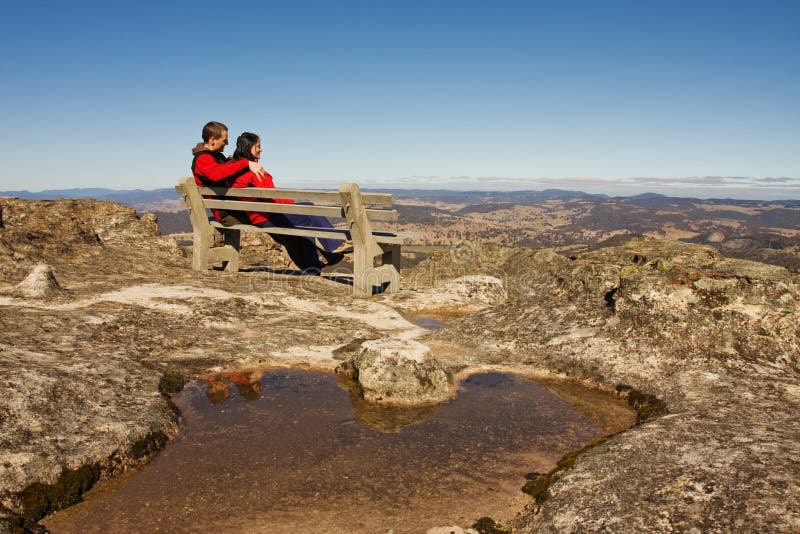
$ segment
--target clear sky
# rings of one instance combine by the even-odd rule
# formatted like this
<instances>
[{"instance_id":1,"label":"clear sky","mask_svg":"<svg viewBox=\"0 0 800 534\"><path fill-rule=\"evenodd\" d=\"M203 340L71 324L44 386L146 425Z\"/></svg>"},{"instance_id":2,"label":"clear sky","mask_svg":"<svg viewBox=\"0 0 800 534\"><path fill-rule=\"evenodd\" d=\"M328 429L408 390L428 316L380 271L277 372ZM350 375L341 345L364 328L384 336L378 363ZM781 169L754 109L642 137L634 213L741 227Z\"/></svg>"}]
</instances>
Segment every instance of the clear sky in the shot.
<instances>
[{"instance_id":1,"label":"clear sky","mask_svg":"<svg viewBox=\"0 0 800 534\"><path fill-rule=\"evenodd\" d=\"M244 130L260 134L265 148L262 163L280 186L318 187L352 180L368 186L473 189L539 189L550 187L625 194L644 192L763 198L800 198L800 1L689 0L472 2L468 1L172 2L28 2L6 2L0 18L1 190L106 187L121 189L170 187L189 173L190 153L206 120L226 122L233 138Z\"/></svg>"}]
</instances>

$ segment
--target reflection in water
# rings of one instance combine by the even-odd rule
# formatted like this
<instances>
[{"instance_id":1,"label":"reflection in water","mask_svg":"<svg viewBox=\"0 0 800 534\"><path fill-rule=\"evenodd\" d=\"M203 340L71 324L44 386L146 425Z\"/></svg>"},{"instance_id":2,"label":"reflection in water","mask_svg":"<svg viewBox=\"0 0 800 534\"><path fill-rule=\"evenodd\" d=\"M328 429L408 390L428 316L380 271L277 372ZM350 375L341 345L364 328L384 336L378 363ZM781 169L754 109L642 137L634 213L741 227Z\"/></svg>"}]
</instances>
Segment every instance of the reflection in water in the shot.
<instances>
[{"instance_id":1,"label":"reflection in water","mask_svg":"<svg viewBox=\"0 0 800 534\"><path fill-rule=\"evenodd\" d=\"M367 427L385 433L395 433L412 424L425 422L439 407L439 405L407 406L393 406L367 402L359 392L356 386L344 376L339 375L338 383L341 388L348 391L350 401L356 416L361 423Z\"/></svg>"},{"instance_id":2,"label":"reflection in water","mask_svg":"<svg viewBox=\"0 0 800 534\"><path fill-rule=\"evenodd\" d=\"M182 415L181 434L137 474L102 485L88 495L87 502L49 517L44 524L54 532L162 531L181 532L387 532L418 532L435 525L470 524L481 516L511 516L529 501L520 491L527 472L545 472L566 452L580 447L600 435L600 426L575 412L570 406L532 382L515 376L492 373L472 376L460 384L458 396L444 404L419 410L376 409L342 388L335 375L299 370L276 370L260 376L234 373L205 378L173 397Z\"/></svg>"},{"instance_id":3,"label":"reflection in water","mask_svg":"<svg viewBox=\"0 0 800 534\"><path fill-rule=\"evenodd\" d=\"M260 381L263 375L263 371L257 371L249 373L237 372L224 373L206 376L201 378L200 381L205 384L205 390L206 398L214 405L219 404L229 399L231 395L231 382L235 385L240 397L247 402L256 400L261 398L261 394L262 386Z\"/></svg>"},{"instance_id":4,"label":"reflection in water","mask_svg":"<svg viewBox=\"0 0 800 534\"><path fill-rule=\"evenodd\" d=\"M424 422L437 410L438 405L410 406L401 406L383 405L367 402L360 393L356 384L342 375L337 375L337 382L340 388L348 391L350 401L357 417L362 424L377 431L389 433L395 433L412 424ZM215 406L231 398L231 383L235 386L240 397L247 403L261 398L263 370L248 373L238 372L222 373L201 377L200 382L204 385L206 398Z\"/></svg>"}]
</instances>

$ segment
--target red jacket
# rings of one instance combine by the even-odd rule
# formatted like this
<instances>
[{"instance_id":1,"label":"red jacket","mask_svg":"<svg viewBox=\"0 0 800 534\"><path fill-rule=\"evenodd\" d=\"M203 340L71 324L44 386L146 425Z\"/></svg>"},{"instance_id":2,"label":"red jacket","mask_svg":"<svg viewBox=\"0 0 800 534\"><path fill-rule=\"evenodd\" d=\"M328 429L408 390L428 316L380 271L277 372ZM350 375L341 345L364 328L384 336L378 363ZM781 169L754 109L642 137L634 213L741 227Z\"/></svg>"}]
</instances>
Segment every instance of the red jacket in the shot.
<instances>
[{"instance_id":1,"label":"red jacket","mask_svg":"<svg viewBox=\"0 0 800 534\"><path fill-rule=\"evenodd\" d=\"M246 160L240 160L230 161L220 152L213 152L204 150L195 153L191 167L196 184L201 187L208 186L215 186L234 187L234 183L247 173L252 174L249 168L249 162ZM217 209L211 209L216 221L220 221L222 217Z\"/></svg>"},{"instance_id":2,"label":"red jacket","mask_svg":"<svg viewBox=\"0 0 800 534\"><path fill-rule=\"evenodd\" d=\"M246 173L236 178L232 186L234 188L254 187L275 189L272 176L267 173L265 177L260 177L248 169ZM269 213L247 212L247 214L250 224L257 225L269 220ZM290 199L266 199L244 198L240 198L237 200L252 201L260 201L290 204L294 202ZM239 160L243 162L248 160Z\"/></svg>"}]
</instances>

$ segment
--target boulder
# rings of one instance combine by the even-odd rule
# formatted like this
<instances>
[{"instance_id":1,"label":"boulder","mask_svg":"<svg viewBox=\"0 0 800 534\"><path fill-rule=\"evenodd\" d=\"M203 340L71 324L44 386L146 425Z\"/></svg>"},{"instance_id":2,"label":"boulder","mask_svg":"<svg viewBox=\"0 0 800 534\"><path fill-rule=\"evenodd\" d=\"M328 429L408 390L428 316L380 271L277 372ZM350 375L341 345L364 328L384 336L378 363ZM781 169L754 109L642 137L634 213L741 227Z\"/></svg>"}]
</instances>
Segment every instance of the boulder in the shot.
<instances>
[{"instance_id":1,"label":"boulder","mask_svg":"<svg viewBox=\"0 0 800 534\"><path fill-rule=\"evenodd\" d=\"M340 370L350 374L357 384L365 401L401 405L429 404L443 401L451 395L451 386L450 375L441 364L432 356L428 347L414 340L382 339L365 341L355 356L341 366Z\"/></svg>"},{"instance_id":2,"label":"boulder","mask_svg":"<svg viewBox=\"0 0 800 534\"><path fill-rule=\"evenodd\" d=\"M28 298L42 298L57 295L63 291L55 276L51 267L44 263L38 263L26 278L16 286L15 293Z\"/></svg>"}]
</instances>

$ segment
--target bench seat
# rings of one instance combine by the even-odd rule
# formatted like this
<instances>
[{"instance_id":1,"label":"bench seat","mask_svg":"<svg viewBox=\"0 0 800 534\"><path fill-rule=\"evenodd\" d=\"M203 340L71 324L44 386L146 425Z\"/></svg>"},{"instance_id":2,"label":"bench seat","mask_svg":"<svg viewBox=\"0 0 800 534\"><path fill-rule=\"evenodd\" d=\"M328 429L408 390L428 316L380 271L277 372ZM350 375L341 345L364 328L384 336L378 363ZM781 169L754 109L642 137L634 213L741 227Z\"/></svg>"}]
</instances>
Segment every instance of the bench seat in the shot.
<instances>
[{"instance_id":1,"label":"bench seat","mask_svg":"<svg viewBox=\"0 0 800 534\"><path fill-rule=\"evenodd\" d=\"M227 227L216 221L211 221L210 224L213 228L247 231L255 233L263 233L300 236L306 237L323 238L340 239L348 241L352 240L350 231L343 229L333 229L313 227L296 227L292 228L276 227L269 227L265 228L242 224L229 226ZM406 245L412 242L410 238L387 232L373 231L372 235L378 243L394 244L399 245Z\"/></svg>"}]
</instances>

